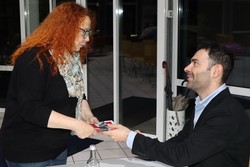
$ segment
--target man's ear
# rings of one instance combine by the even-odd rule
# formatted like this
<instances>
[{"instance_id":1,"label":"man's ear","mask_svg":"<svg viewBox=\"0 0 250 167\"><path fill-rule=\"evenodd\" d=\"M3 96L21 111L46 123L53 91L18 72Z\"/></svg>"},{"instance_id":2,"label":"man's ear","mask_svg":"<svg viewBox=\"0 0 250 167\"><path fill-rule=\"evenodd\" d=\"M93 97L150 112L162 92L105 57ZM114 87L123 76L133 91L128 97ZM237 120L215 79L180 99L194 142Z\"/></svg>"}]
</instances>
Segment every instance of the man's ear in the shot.
<instances>
[{"instance_id":1,"label":"man's ear","mask_svg":"<svg viewBox=\"0 0 250 167\"><path fill-rule=\"evenodd\" d=\"M212 76L216 78L218 77L222 77L223 71L223 66L221 64L217 64L213 66L212 69Z\"/></svg>"}]
</instances>

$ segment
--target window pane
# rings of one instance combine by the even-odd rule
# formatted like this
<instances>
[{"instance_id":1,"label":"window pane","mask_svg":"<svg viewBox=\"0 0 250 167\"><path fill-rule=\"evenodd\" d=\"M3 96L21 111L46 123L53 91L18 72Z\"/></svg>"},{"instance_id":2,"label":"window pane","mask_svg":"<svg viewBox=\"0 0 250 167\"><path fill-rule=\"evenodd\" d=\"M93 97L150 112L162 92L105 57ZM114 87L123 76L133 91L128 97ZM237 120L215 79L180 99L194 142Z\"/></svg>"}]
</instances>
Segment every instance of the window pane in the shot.
<instances>
[{"instance_id":1,"label":"window pane","mask_svg":"<svg viewBox=\"0 0 250 167\"><path fill-rule=\"evenodd\" d=\"M156 37L157 27L157 1L153 0L146 0L142 1L132 0L123 0L122 6L123 10L120 40L120 58L121 62L120 67L122 108L120 112L122 116L122 123L132 129L139 129L145 133L156 134L156 119L155 121L156 113L156 65L157 41Z\"/></svg>"},{"instance_id":2,"label":"window pane","mask_svg":"<svg viewBox=\"0 0 250 167\"><path fill-rule=\"evenodd\" d=\"M68 2L75 2L75 0L56 0L56 6L60 5L61 3Z\"/></svg>"},{"instance_id":3,"label":"window pane","mask_svg":"<svg viewBox=\"0 0 250 167\"><path fill-rule=\"evenodd\" d=\"M31 34L43 20L48 14L49 12L49 1L45 1L34 0L30 1L27 1L26 4L26 9L25 9L28 14L25 21L26 21L26 31L27 35Z\"/></svg>"},{"instance_id":4,"label":"window pane","mask_svg":"<svg viewBox=\"0 0 250 167\"><path fill-rule=\"evenodd\" d=\"M10 54L15 50L16 46L20 44L20 38L21 40L20 33L20 22L19 1L15 0L1 0L0 3L0 65L4 65L9 64Z\"/></svg>"},{"instance_id":5,"label":"window pane","mask_svg":"<svg viewBox=\"0 0 250 167\"><path fill-rule=\"evenodd\" d=\"M20 30L20 20L19 1L17 0L1 0L0 3L0 67L0 99L0 108L4 108L5 106L6 95L11 72L9 71L9 67L3 65L8 65L10 62L10 56L11 54L20 43L21 39Z\"/></svg>"},{"instance_id":6,"label":"window pane","mask_svg":"<svg viewBox=\"0 0 250 167\"><path fill-rule=\"evenodd\" d=\"M213 1L201 0L197 1L193 0L188 1L184 0L181 0L179 8L179 25L178 64L178 78L184 78L185 74L183 70L192 57L196 50L198 45L209 42L215 42L230 49L233 53L235 58L235 66L231 76L228 81L228 85L250 88L250 65L249 67L250 59L250 22L246 21L245 19L249 12L250 5L250 1Z\"/></svg>"},{"instance_id":7,"label":"window pane","mask_svg":"<svg viewBox=\"0 0 250 167\"><path fill-rule=\"evenodd\" d=\"M156 130L156 124L155 120L156 110L156 66L155 62L156 58L156 38L155 38L157 14L157 1L153 0L137 1L139 0L122 0L122 6L123 10L120 33L120 58L120 93L121 97L120 102L120 122L131 128L137 128L146 133L150 133L154 134ZM112 0L93 0L88 2L88 8L93 12L96 17L96 30L94 36L93 48L88 55L88 99L93 112L100 120L113 119L113 36L113 5ZM123 43L127 39L135 45L147 45L147 54L152 52L152 60L149 62L145 62L144 58L140 59L138 58L135 63L130 57L125 57L125 50L130 50L132 47ZM145 27L145 41L139 37ZM143 51L143 47L140 47L138 51ZM144 56L144 54L139 56Z\"/></svg>"},{"instance_id":8,"label":"window pane","mask_svg":"<svg viewBox=\"0 0 250 167\"><path fill-rule=\"evenodd\" d=\"M46 1L39 1L39 22L41 23L49 13L49 1L45 0Z\"/></svg>"},{"instance_id":9,"label":"window pane","mask_svg":"<svg viewBox=\"0 0 250 167\"><path fill-rule=\"evenodd\" d=\"M113 29L113 16L112 18L113 10L113 5L111 0L92 0L87 2L87 6L92 17L93 15L95 19L94 23L95 27L93 38L93 42L88 54L87 59L88 81L88 100L94 114L100 121L109 120L113 120L113 53L112 55L113 45L112 37Z\"/></svg>"}]
</instances>

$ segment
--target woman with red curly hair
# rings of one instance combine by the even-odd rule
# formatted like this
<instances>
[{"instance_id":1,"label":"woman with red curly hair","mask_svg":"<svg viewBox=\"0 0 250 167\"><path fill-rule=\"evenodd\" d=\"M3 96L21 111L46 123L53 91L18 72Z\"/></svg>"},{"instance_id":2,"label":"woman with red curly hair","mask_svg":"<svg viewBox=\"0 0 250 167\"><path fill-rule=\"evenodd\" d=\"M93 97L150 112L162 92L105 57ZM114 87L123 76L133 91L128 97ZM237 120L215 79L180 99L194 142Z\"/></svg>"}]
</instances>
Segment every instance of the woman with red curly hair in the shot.
<instances>
[{"instance_id":1,"label":"woman with red curly hair","mask_svg":"<svg viewBox=\"0 0 250 167\"><path fill-rule=\"evenodd\" d=\"M79 138L83 139L96 134L95 130L90 124L99 122L97 118L93 116L84 94L83 69L83 63L87 54L88 44L91 39L91 20L90 15L87 9L75 3L70 2L68 3L63 3L54 9L45 19L40 25L12 55L12 62L14 66L9 86L7 98L6 109L1 130L1 138L3 153L9 167L31 167L40 167L54 165L65 164L67 159L67 146L72 133L76 134Z\"/></svg>"}]
</instances>

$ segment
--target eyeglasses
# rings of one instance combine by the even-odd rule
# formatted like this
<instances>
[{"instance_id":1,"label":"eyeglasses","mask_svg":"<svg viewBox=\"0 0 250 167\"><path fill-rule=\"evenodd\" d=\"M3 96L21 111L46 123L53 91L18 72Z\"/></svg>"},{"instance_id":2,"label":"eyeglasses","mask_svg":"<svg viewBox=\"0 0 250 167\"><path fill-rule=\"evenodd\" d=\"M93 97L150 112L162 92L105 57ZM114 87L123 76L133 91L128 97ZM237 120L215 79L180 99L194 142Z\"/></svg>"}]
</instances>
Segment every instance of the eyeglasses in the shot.
<instances>
[{"instance_id":1,"label":"eyeglasses","mask_svg":"<svg viewBox=\"0 0 250 167\"><path fill-rule=\"evenodd\" d=\"M83 38L85 39L91 35L92 33L93 32L89 29L84 29L80 28L78 29L82 30L83 34Z\"/></svg>"}]
</instances>

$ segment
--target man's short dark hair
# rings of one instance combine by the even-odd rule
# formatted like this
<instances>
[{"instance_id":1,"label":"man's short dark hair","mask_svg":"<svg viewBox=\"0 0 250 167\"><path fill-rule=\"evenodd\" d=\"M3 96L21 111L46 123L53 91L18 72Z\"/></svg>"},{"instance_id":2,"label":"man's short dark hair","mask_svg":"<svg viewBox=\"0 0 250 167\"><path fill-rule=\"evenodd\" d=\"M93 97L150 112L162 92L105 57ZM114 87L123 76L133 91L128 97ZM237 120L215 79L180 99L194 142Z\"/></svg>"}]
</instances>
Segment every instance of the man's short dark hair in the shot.
<instances>
[{"instance_id":1,"label":"man's short dark hair","mask_svg":"<svg viewBox=\"0 0 250 167\"><path fill-rule=\"evenodd\" d=\"M222 79L222 83L225 83L229 77L234 67L234 59L233 55L227 48L220 46L216 44L205 44L207 45L203 45L199 46L199 50L201 49L205 49L208 53L209 57L211 60L211 65L220 64L223 66L223 72Z\"/></svg>"}]
</instances>

